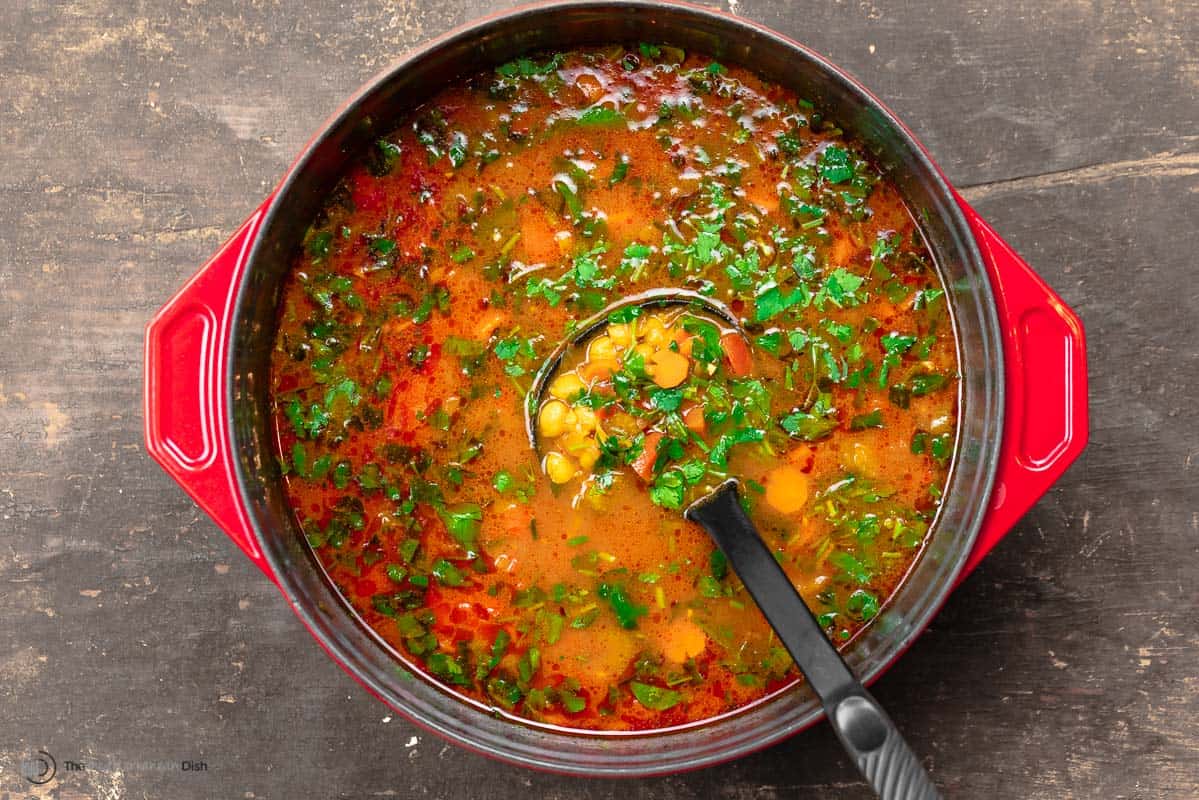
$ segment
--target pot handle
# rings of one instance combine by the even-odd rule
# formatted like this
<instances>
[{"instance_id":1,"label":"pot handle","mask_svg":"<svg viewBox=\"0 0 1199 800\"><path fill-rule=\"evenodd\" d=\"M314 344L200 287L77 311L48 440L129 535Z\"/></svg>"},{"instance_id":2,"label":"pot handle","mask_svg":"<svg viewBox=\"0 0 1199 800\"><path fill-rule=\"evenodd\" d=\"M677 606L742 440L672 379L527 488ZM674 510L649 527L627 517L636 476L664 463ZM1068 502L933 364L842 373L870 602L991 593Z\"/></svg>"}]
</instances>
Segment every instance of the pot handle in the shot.
<instances>
[{"instance_id":1,"label":"pot handle","mask_svg":"<svg viewBox=\"0 0 1199 800\"><path fill-rule=\"evenodd\" d=\"M146 325L144 381L144 421L147 452L268 576L272 575L259 548L238 492L232 456L226 434L229 413L225 393L229 341L236 296L249 251L262 219L264 204L239 229Z\"/></svg>"},{"instance_id":2,"label":"pot handle","mask_svg":"<svg viewBox=\"0 0 1199 800\"><path fill-rule=\"evenodd\" d=\"M989 272L1003 337L1005 373L1005 424L997 471L989 508L977 540L958 581L964 578L1049 488L1084 449L1088 436L1088 404L1085 338L1082 321L1031 268L960 196L958 201L974 231Z\"/></svg>"}]
</instances>

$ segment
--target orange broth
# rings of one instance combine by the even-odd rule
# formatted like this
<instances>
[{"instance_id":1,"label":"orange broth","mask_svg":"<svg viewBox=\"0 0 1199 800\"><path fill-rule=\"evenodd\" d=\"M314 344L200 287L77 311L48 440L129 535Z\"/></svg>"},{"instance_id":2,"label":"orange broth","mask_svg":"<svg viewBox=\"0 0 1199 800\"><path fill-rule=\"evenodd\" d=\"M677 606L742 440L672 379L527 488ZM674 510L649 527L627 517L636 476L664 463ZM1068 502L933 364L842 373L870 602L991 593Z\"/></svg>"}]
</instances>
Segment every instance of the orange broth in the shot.
<instances>
[{"instance_id":1,"label":"orange broth","mask_svg":"<svg viewBox=\"0 0 1199 800\"><path fill-rule=\"evenodd\" d=\"M920 552L946 479L956 425L956 349L943 289L913 216L867 155L808 103L746 71L668 46L644 44L523 58L445 89L372 146L348 171L309 230L283 294L272 378L280 461L294 513L318 558L354 610L409 663L462 695L531 720L584 729L641 731L701 720L744 706L797 679L793 664L707 535L682 519L681 507L728 476L738 476L750 515L832 640L845 644L877 615ZM616 314L600 333L621 346L567 357L559 372L580 375L580 386L560 385L543 447L561 455L552 472L526 436L525 397L543 360L584 320L630 295L661 288L694 291L732 310L743 336L687 310Z\"/></svg>"}]
</instances>

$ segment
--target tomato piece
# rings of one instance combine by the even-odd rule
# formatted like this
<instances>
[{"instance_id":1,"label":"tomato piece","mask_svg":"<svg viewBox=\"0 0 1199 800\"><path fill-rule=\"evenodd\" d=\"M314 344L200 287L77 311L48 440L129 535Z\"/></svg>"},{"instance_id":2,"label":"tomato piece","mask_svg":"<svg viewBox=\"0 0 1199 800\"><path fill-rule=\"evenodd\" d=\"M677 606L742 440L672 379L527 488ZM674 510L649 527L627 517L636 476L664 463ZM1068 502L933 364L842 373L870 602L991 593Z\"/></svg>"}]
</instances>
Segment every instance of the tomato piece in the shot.
<instances>
[{"instance_id":1,"label":"tomato piece","mask_svg":"<svg viewBox=\"0 0 1199 800\"><path fill-rule=\"evenodd\" d=\"M749 375L752 369L752 358L748 346L742 336L734 332L729 332L722 336L720 342L725 355L726 365L731 375L738 377Z\"/></svg>"},{"instance_id":2,"label":"tomato piece","mask_svg":"<svg viewBox=\"0 0 1199 800\"><path fill-rule=\"evenodd\" d=\"M648 483L652 480L653 468L657 458L659 445L664 435L657 432L651 432L645 436L643 449L641 453L630 465L634 472L644 481Z\"/></svg>"}]
</instances>

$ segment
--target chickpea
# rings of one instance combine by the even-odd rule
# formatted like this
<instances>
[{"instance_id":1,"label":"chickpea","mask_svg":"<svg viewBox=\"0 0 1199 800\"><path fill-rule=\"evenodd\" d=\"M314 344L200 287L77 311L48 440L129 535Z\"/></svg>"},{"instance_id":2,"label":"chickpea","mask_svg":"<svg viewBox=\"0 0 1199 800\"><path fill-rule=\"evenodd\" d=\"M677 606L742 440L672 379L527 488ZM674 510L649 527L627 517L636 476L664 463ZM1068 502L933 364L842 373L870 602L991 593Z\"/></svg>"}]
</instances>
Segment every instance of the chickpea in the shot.
<instances>
[{"instance_id":1,"label":"chickpea","mask_svg":"<svg viewBox=\"0 0 1199 800\"><path fill-rule=\"evenodd\" d=\"M607 335L602 335L593 339L590 343L588 349L588 359L599 362L610 362L615 360L617 356L616 347L612 338Z\"/></svg>"},{"instance_id":2,"label":"chickpea","mask_svg":"<svg viewBox=\"0 0 1199 800\"><path fill-rule=\"evenodd\" d=\"M648 361L655 351L655 347L647 342L639 344L635 347L633 352L643 357L648 363Z\"/></svg>"},{"instance_id":3,"label":"chickpea","mask_svg":"<svg viewBox=\"0 0 1199 800\"><path fill-rule=\"evenodd\" d=\"M622 349L629 347L633 342L634 337L631 325L627 324L614 323L608 326L607 334L615 346Z\"/></svg>"},{"instance_id":4,"label":"chickpea","mask_svg":"<svg viewBox=\"0 0 1199 800\"><path fill-rule=\"evenodd\" d=\"M573 478L576 473L576 468L570 459L558 452L550 452L545 456L543 468L552 482L556 484L564 484Z\"/></svg>"},{"instance_id":5,"label":"chickpea","mask_svg":"<svg viewBox=\"0 0 1199 800\"><path fill-rule=\"evenodd\" d=\"M637 334L639 338L644 338L650 345L661 345L665 338L665 325L659 317L650 315L640 318L637 324Z\"/></svg>"},{"instance_id":6,"label":"chickpea","mask_svg":"<svg viewBox=\"0 0 1199 800\"><path fill-rule=\"evenodd\" d=\"M587 406L579 405L574 408L575 421L574 426L575 431L584 434L588 434L595 430L597 422L594 410Z\"/></svg>"},{"instance_id":7,"label":"chickpea","mask_svg":"<svg viewBox=\"0 0 1199 800\"><path fill-rule=\"evenodd\" d=\"M585 470L591 470L600 457L601 453L600 448L593 444L580 451L577 455L580 465Z\"/></svg>"},{"instance_id":8,"label":"chickpea","mask_svg":"<svg viewBox=\"0 0 1199 800\"><path fill-rule=\"evenodd\" d=\"M549 392L552 396L561 400L568 400L577 397L579 393L584 391L586 387L581 378L573 372L559 374L549 385Z\"/></svg>"},{"instance_id":9,"label":"chickpea","mask_svg":"<svg viewBox=\"0 0 1199 800\"><path fill-rule=\"evenodd\" d=\"M589 436L575 432L567 432L558 442L568 454L575 457L580 453L589 447L594 445L593 441Z\"/></svg>"},{"instance_id":10,"label":"chickpea","mask_svg":"<svg viewBox=\"0 0 1199 800\"><path fill-rule=\"evenodd\" d=\"M568 407L559 400L551 400L543 405L538 418L538 429L539 435L545 438L556 438L565 432L567 424Z\"/></svg>"}]
</instances>

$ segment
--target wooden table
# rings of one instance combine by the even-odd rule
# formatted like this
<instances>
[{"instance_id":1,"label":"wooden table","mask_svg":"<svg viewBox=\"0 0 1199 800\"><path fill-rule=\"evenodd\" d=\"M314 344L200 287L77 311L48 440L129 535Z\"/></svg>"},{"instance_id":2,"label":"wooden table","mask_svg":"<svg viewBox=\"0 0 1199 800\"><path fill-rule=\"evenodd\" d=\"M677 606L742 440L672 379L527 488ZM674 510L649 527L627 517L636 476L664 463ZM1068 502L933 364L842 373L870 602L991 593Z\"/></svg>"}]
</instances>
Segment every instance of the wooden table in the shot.
<instances>
[{"instance_id":1,"label":"wooden table","mask_svg":"<svg viewBox=\"0 0 1199 800\"><path fill-rule=\"evenodd\" d=\"M326 115L393 55L491 7L481 0L427 3L194 0L36 0L0 7L0 619L0 797L288 798L303 797L724 798L869 797L824 725L729 766L669 778L620 783L563 779L492 763L421 733L363 692L314 645L276 591L143 452L141 430L141 348L144 322L261 199ZM734 10L802 40L859 76L912 126L964 194L1085 319L1090 342L1092 443L1082 458L956 593L928 632L875 689L949 796L967 798L1193 798L1199 795L1199 444L1194 407L1199 371L1199 2L1117 2L766 3L740 0ZM40 749L57 758L58 778L40 789L22 780L19 762Z\"/></svg>"}]
</instances>

